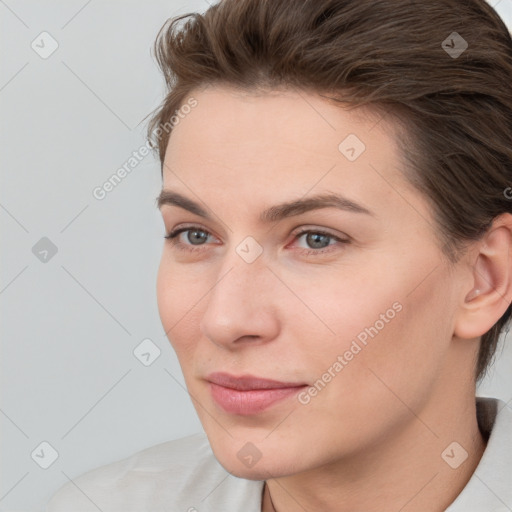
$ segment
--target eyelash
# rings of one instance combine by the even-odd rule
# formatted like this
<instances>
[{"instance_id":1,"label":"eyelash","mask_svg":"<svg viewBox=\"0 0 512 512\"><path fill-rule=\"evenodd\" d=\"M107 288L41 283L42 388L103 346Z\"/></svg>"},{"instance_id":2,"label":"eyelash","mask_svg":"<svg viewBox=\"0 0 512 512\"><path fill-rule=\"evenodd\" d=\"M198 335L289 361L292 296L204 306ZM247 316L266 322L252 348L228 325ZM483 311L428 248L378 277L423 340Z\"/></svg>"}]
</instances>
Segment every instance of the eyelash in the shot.
<instances>
[{"instance_id":1,"label":"eyelash","mask_svg":"<svg viewBox=\"0 0 512 512\"><path fill-rule=\"evenodd\" d=\"M198 226L188 226L173 231L164 237L166 239L170 241L172 246L178 250L190 253L195 253L203 251L206 244L202 244L195 247L178 241L177 237L182 233L189 231L200 231L211 235L210 232ZM317 234L326 236L342 244L348 244L351 242L347 239L342 239L326 231L309 229L305 229L293 235L297 239L306 234ZM336 248L336 244L331 244L326 247L321 249L298 249L300 253L307 255L318 255L330 252Z\"/></svg>"}]
</instances>

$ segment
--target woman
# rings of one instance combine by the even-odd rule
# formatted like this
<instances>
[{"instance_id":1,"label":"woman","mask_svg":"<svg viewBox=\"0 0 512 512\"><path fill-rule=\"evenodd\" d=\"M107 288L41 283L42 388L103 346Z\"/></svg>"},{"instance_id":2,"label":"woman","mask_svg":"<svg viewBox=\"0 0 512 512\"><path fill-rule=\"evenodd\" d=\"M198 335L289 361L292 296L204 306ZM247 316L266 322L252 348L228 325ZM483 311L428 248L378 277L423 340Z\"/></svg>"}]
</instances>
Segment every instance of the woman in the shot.
<instances>
[{"instance_id":1,"label":"woman","mask_svg":"<svg viewBox=\"0 0 512 512\"><path fill-rule=\"evenodd\" d=\"M167 22L156 41L156 54L170 90L149 129L161 161L163 185L158 201L167 233L156 287L161 320L180 361L187 387L206 434L165 443L85 474L64 487L48 505L48 512L72 511L349 511L458 512L512 510L512 411L502 400L475 398L476 383L484 375L511 311L512 169L512 40L500 17L482 0L223 0L202 15L189 15Z\"/></svg>"}]
</instances>

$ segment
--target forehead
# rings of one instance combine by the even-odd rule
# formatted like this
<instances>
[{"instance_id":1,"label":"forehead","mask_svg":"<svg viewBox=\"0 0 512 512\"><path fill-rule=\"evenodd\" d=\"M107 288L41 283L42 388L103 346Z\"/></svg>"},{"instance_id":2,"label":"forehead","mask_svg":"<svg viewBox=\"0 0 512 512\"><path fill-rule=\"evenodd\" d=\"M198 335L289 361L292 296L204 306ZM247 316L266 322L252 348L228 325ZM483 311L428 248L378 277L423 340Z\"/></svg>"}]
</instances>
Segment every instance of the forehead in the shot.
<instances>
[{"instance_id":1,"label":"forehead","mask_svg":"<svg viewBox=\"0 0 512 512\"><path fill-rule=\"evenodd\" d=\"M266 92L242 91L220 86L211 86L192 94L198 104L174 129L169 141L168 150L179 150L178 146L193 135L202 139L201 150L221 153L229 145L243 143L246 150L254 149L263 142L268 150L279 150L283 153L287 148L297 152L316 151L316 157L323 155L327 158L334 156L339 157L338 146L345 136L351 134L356 136L368 145L374 146L379 142L386 142L386 147L393 149L392 123L383 118L381 114L371 107L354 108L347 104L334 102L311 92L288 90L275 90Z\"/></svg>"},{"instance_id":2,"label":"forehead","mask_svg":"<svg viewBox=\"0 0 512 512\"><path fill-rule=\"evenodd\" d=\"M212 87L192 94L198 104L174 129L169 141L164 164L164 188L172 188L184 192L191 188L194 193L207 194L214 190L217 198L238 197L246 201L245 205L277 202L286 193L294 198L308 193L335 192L342 193L362 202L384 205L404 201L401 196L409 186L402 173L402 157L397 147L392 123L376 112L366 108L351 108L347 105L333 103L315 94L302 91L275 91L268 93L243 92L224 87Z\"/></svg>"}]
</instances>

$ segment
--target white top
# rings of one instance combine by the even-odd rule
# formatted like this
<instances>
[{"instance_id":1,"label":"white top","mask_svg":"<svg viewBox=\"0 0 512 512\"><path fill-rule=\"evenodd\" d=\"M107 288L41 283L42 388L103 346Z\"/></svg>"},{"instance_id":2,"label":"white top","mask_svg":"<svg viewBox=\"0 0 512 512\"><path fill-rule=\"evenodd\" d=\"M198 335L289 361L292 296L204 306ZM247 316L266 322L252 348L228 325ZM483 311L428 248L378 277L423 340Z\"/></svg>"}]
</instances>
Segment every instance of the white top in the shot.
<instances>
[{"instance_id":1,"label":"white top","mask_svg":"<svg viewBox=\"0 0 512 512\"><path fill-rule=\"evenodd\" d=\"M188 437L159 444L138 452L127 458L89 471L63 486L53 497L47 505L46 512L151 512L261 512L263 482L237 478L229 474L216 460L204 434L197 434ZM478 424L485 436L489 433L488 444L477 468L466 486L445 512L512 512L512 410L502 400L476 397Z\"/></svg>"}]
</instances>

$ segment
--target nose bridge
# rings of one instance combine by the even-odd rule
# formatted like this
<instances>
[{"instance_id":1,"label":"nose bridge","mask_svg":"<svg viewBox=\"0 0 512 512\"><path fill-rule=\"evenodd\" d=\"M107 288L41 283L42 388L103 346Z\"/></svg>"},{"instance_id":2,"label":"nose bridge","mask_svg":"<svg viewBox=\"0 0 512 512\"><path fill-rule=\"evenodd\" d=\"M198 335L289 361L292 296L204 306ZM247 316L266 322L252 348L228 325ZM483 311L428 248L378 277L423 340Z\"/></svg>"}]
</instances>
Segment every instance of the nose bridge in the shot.
<instances>
[{"instance_id":1,"label":"nose bridge","mask_svg":"<svg viewBox=\"0 0 512 512\"><path fill-rule=\"evenodd\" d=\"M275 335L277 328L276 308L271 296L271 285L269 281L272 277L263 257L262 249L258 249L253 240L244 240L228 254L224 258L215 283L206 298L206 304L201 321L201 329L204 334L213 341L219 344L229 344L244 336L267 338Z\"/></svg>"},{"instance_id":2,"label":"nose bridge","mask_svg":"<svg viewBox=\"0 0 512 512\"><path fill-rule=\"evenodd\" d=\"M253 292L261 285L268 281L270 272L267 267L267 263L263 253L263 248L254 238L249 236L233 247L224 255L222 264L219 271L217 282L212 291L212 295L221 296L228 295L244 298L246 294L256 295ZM261 297L263 293L257 293L255 298ZM260 292L265 290L265 286L262 286Z\"/></svg>"},{"instance_id":3,"label":"nose bridge","mask_svg":"<svg viewBox=\"0 0 512 512\"><path fill-rule=\"evenodd\" d=\"M209 306L216 307L223 307L223 303L227 303L232 307L247 308L247 313L250 313L251 307L264 300L266 295L264 283L268 281L269 270L267 269L262 255L255 258L253 253L249 259L248 257L249 251L243 252L246 248L244 244L240 244L231 251L230 255L225 256L223 264L219 273L218 278L211 292L209 300Z\"/></svg>"}]
</instances>

